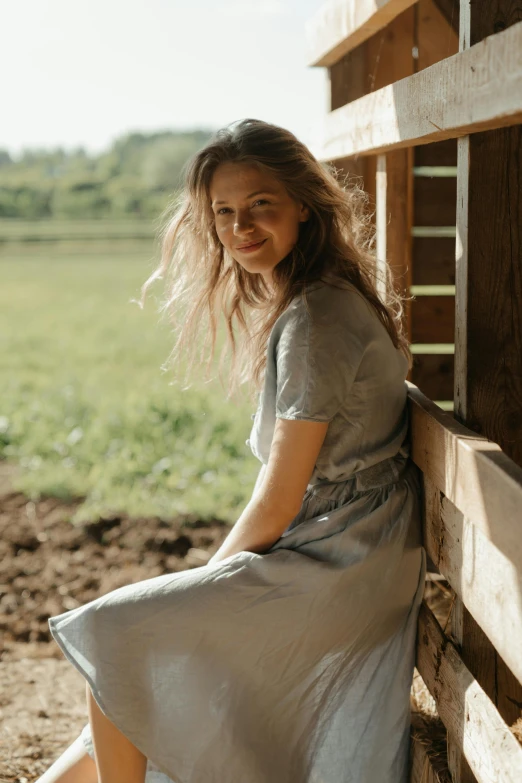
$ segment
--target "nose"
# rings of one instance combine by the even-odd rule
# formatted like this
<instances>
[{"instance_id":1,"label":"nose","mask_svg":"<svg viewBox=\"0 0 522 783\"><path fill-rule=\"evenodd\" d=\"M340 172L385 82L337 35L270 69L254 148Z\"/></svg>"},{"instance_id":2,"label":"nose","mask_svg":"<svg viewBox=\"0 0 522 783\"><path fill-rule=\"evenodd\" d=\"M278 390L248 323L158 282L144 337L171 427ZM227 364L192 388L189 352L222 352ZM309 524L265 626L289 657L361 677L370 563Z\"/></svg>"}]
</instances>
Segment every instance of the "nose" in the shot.
<instances>
[{"instance_id":1,"label":"nose","mask_svg":"<svg viewBox=\"0 0 522 783\"><path fill-rule=\"evenodd\" d=\"M235 235L240 235L246 232L251 232L254 226L252 220L251 216L248 210L239 210L236 214L236 218L234 222L233 230Z\"/></svg>"}]
</instances>

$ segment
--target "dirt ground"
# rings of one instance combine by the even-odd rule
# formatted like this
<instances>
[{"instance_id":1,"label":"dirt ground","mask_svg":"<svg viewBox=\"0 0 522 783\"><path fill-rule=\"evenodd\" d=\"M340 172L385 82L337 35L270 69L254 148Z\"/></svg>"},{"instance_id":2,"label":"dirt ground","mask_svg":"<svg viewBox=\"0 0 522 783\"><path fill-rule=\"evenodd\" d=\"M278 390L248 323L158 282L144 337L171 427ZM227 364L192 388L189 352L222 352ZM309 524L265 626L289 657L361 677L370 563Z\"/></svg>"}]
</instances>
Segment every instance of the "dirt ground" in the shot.
<instances>
[{"instance_id":1,"label":"dirt ground","mask_svg":"<svg viewBox=\"0 0 522 783\"><path fill-rule=\"evenodd\" d=\"M11 468L0 463L0 783L30 783L38 778L75 738L87 720L84 680L64 658L49 632L47 619L91 600L123 585L160 575L203 565L226 537L228 526L217 520L208 525L189 517L168 524L158 519L109 518L76 528L69 520L77 505L47 498L35 503L11 489Z\"/></svg>"}]
</instances>

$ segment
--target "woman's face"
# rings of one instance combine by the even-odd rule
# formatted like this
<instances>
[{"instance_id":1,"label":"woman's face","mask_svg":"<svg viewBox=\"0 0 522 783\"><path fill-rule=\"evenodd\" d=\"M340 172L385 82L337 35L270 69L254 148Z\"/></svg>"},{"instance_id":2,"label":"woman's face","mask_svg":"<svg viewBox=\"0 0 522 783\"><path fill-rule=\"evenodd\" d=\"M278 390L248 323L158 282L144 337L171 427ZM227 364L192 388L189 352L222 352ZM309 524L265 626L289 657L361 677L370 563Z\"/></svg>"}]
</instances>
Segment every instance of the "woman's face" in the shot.
<instances>
[{"instance_id":1,"label":"woman's face","mask_svg":"<svg viewBox=\"0 0 522 783\"><path fill-rule=\"evenodd\" d=\"M261 274L270 288L272 281L272 270L290 251L298 240L299 223L309 219L309 209L291 197L284 186L273 176L248 163L221 163L216 169L210 184L210 196L217 234L222 244L232 257L248 272ZM248 250L247 245L253 246Z\"/></svg>"}]
</instances>

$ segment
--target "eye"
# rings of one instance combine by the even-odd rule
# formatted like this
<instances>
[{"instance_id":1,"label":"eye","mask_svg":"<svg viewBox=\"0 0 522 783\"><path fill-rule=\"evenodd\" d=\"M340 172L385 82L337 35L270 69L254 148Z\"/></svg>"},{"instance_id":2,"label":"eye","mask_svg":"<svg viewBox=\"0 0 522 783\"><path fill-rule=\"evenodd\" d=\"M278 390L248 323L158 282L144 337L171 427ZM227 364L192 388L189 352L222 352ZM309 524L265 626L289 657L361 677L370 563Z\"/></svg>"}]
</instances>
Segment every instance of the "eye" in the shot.
<instances>
[{"instance_id":1,"label":"eye","mask_svg":"<svg viewBox=\"0 0 522 783\"><path fill-rule=\"evenodd\" d=\"M218 209L216 213L218 215L226 214L227 211L230 211L230 208L225 207L221 207L223 208ZM259 199L254 202L253 206L255 206L258 204L269 204L268 200L264 199Z\"/></svg>"}]
</instances>

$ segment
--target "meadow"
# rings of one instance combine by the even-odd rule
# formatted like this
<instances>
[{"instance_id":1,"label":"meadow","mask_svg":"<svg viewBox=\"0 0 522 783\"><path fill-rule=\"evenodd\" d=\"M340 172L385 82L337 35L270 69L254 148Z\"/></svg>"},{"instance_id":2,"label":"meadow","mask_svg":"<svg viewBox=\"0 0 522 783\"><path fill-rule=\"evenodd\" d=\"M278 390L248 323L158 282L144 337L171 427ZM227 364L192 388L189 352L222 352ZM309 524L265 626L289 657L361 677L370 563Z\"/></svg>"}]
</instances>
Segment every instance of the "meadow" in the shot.
<instances>
[{"instance_id":1,"label":"meadow","mask_svg":"<svg viewBox=\"0 0 522 783\"><path fill-rule=\"evenodd\" d=\"M139 298L141 285L155 267L159 253L152 224L143 221L39 221L1 220L0 229L0 458L21 466L15 486L33 500L45 496L84 499L72 522L83 522L124 512L134 517L157 516L167 520L183 515L234 522L249 498L260 465L246 444L256 403L245 394L242 399L228 400L220 381L204 382L202 371L188 390L183 390L174 368L162 370L174 342L170 326L157 310L163 282L155 282L143 310L130 300Z\"/></svg>"}]
</instances>

